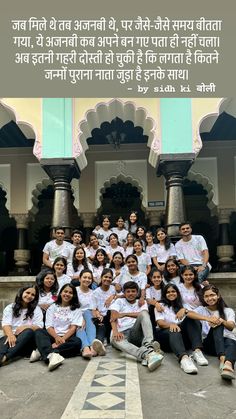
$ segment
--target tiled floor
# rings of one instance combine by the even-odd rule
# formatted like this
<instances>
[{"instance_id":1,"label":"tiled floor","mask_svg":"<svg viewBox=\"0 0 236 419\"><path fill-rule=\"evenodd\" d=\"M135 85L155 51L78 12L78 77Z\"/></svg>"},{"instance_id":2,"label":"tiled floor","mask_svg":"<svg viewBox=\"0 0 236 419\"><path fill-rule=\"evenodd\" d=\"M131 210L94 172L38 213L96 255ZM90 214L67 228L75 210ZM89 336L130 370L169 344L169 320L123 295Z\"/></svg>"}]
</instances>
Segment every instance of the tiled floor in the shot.
<instances>
[{"instance_id":1,"label":"tiled floor","mask_svg":"<svg viewBox=\"0 0 236 419\"><path fill-rule=\"evenodd\" d=\"M87 367L70 400L61 418L62 419L70 418L71 419L99 419L97 418L118 419L143 419L140 397L140 392L137 365L136 360L127 360L118 353L117 358L114 358L114 351L111 358L109 351L105 358L98 357L89 362Z\"/></svg>"}]
</instances>

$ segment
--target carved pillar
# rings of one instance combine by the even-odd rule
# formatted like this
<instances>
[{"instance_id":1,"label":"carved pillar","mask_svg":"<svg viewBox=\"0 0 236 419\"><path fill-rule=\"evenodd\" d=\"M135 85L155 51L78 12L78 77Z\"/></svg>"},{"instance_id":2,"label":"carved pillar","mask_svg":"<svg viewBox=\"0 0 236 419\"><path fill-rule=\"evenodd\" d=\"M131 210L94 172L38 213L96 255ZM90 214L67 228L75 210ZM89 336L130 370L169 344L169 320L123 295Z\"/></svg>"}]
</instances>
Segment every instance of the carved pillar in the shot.
<instances>
[{"instance_id":1,"label":"carved pillar","mask_svg":"<svg viewBox=\"0 0 236 419\"><path fill-rule=\"evenodd\" d=\"M80 170L75 160L75 159L66 158L62 159L56 158L54 159L41 159L40 163L50 178L53 180L55 193L54 198L53 212L52 223L52 229L58 226L61 226L65 228L66 238L70 238L71 229L72 227L72 218L71 216L72 212L71 185L70 183L73 177L79 179L80 175Z\"/></svg>"},{"instance_id":2,"label":"carved pillar","mask_svg":"<svg viewBox=\"0 0 236 419\"><path fill-rule=\"evenodd\" d=\"M94 221L96 214L97 213L91 212L87 212L85 213L80 213L81 218L83 221L83 225L85 232L85 243L88 243L89 241L89 237L91 233L95 226L94 225Z\"/></svg>"},{"instance_id":3,"label":"carved pillar","mask_svg":"<svg viewBox=\"0 0 236 419\"><path fill-rule=\"evenodd\" d=\"M150 229L155 231L155 230L162 225L162 221L165 214L165 212L164 210L160 210L146 209L146 216L149 220Z\"/></svg>"},{"instance_id":4,"label":"carved pillar","mask_svg":"<svg viewBox=\"0 0 236 419\"><path fill-rule=\"evenodd\" d=\"M234 249L232 245L230 245L229 234L229 230L230 216L233 210L234 209L224 209L222 208L218 210L219 233L219 244L217 247L217 255L219 259L219 271L229 271L231 270L232 260L233 262Z\"/></svg>"},{"instance_id":5,"label":"carved pillar","mask_svg":"<svg viewBox=\"0 0 236 419\"><path fill-rule=\"evenodd\" d=\"M20 275L24 275L28 274L28 268L30 257L30 251L27 249L28 245L28 236L27 238L28 222L29 222L27 214L12 214L16 221L17 235L17 249L14 250L14 257L16 268L15 266L14 274Z\"/></svg>"},{"instance_id":6,"label":"carved pillar","mask_svg":"<svg viewBox=\"0 0 236 419\"><path fill-rule=\"evenodd\" d=\"M166 183L167 194L166 211L166 220L165 222L168 234L170 236L174 238L179 236L179 224L185 220L185 206L183 192L183 182L184 178L187 174L189 169L193 162L192 158L181 160L175 159L173 156L173 159L164 159L160 161L157 172L157 176L165 175Z\"/></svg>"}]
</instances>

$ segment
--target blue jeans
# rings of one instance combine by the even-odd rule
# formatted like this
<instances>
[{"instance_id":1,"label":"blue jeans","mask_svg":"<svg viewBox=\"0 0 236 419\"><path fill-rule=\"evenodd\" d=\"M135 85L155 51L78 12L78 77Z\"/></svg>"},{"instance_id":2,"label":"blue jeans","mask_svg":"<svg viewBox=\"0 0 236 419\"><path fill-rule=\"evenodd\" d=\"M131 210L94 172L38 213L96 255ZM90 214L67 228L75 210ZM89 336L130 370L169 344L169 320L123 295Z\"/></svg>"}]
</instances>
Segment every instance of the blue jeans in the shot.
<instances>
[{"instance_id":1,"label":"blue jeans","mask_svg":"<svg viewBox=\"0 0 236 419\"><path fill-rule=\"evenodd\" d=\"M92 317L92 312L91 310L87 310L83 312L83 317L86 323L84 328L79 328L76 333L76 336L79 337L82 343L81 349L83 350L84 347L91 346L92 343L96 336L96 328L93 322Z\"/></svg>"},{"instance_id":2,"label":"blue jeans","mask_svg":"<svg viewBox=\"0 0 236 419\"><path fill-rule=\"evenodd\" d=\"M199 283L201 283L205 280L206 280L209 274L210 270L208 266L207 266L204 268L205 269L197 273ZM198 265L194 265L194 264L191 266L200 266Z\"/></svg>"}]
</instances>

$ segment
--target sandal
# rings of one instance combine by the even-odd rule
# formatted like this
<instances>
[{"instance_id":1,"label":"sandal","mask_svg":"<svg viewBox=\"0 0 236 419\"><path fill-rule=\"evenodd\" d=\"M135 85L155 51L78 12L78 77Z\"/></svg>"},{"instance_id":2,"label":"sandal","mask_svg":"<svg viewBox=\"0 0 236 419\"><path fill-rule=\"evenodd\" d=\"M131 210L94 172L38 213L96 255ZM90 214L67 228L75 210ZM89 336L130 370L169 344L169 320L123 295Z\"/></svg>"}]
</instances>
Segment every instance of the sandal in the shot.
<instances>
[{"instance_id":1,"label":"sandal","mask_svg":"<svg viewBox=\"0 0 236 419\"><path fill-rule=\"evenodd\" d=\"M226 365L224 365L221 371L221 376L222 378L227 380L231 380L235 379L234 369L233 371L233 369Z\"/></svg>"}]
</instances>

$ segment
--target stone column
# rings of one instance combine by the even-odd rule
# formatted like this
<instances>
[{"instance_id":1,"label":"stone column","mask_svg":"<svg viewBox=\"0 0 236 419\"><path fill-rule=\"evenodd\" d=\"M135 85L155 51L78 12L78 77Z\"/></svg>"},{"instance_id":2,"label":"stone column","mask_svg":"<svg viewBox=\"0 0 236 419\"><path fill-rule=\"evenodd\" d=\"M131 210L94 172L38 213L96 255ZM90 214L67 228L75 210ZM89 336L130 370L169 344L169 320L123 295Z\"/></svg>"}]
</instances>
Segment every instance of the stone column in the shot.
<instances>
[{"instance_id":1,"label":"stone column","mask_svg":"<svg viewBox=\"0 0 236 419\"><path fill-rule=\"evenodd\" d=\"M146 209L146 217L147 217L149 221L150 229L155 231L156 229L162 225L162 221L165 214L165 211L163 210L152 209L148 208L150 209Z\"/></svg>"},{"instance_id":2,"label":"stone column","mask_svg":"<svg viewBox=\"0 0 236 419\"><path fill-rule=\"evenodd\" d=\"M189 169L193 162L193 158L184 159L179 160L174 156L170 158L164 158L160 161L157 172L157 176L164 175L166 182L167 195L166 210L166 218L165 222L168 234L170 236L174 238L179 236L179 224L185 220L185 206L183 192L183 182L184 178L187 174Z\"/></svg>"},{"instance_id":3,"label":"stone column","mask_svg":"<svg viewBox=\"0 0 236 419\"><path fill-rule=\"evenodd\" d=\"M229 271L231 270L232 260L233 262L234 249L232 245L230 245L229 234L229 229L230 217L231 213L235 210L231 209L227 209L221 208L218 211L219 233L219 244L217 247L217 255L219 259L219 271L224 272Z\"/></svg>"},{"instance_id":4,"label":"stone column","mask_svg":"<svg viewBox=\"0 0 236 419\"><path fill-rule=\"evenodd\" d=\"M85 236L84 238L86 245L89 241L89 237L91 233L95 226L94 224L94 220L96 215L96 213L92 212L88 212L84 213L80 213L81 218L83 221L83 225L85 232Z\"/></svg>"},{"instance_id":5,"label":"stone column","mask_svg":"<svg viewBox=\"0 0 236 419\"><path fill-rule=\"evenodd\" d=\"M59 157L54 159L41 159L40 163L43 168L50 178L53 180L55 193L54 198L52 225L53 231L57 226L61 226L65 228L66 238L70 239L71 227L72 229L71 213L72 215L71 183L72 178L80 178L80 170L75 160L76 159L68 158L60 159Z\"/></svg>"},{"instance_id":6,"label":"stone column","mask_svg":"<svg viewBox=\"0 0 236 419\"><path fill-rule=\"evenodd\" d=\"M28 239L27 235L28 225L29 220L27 214L12 214L16 221L17 235L17 249L14 250L14 258L16 267L15 268L14 274L19 275L28 275L28 268L30 257L30 251L27 249L28 245Z\"/></svg>"}]
</instances>

